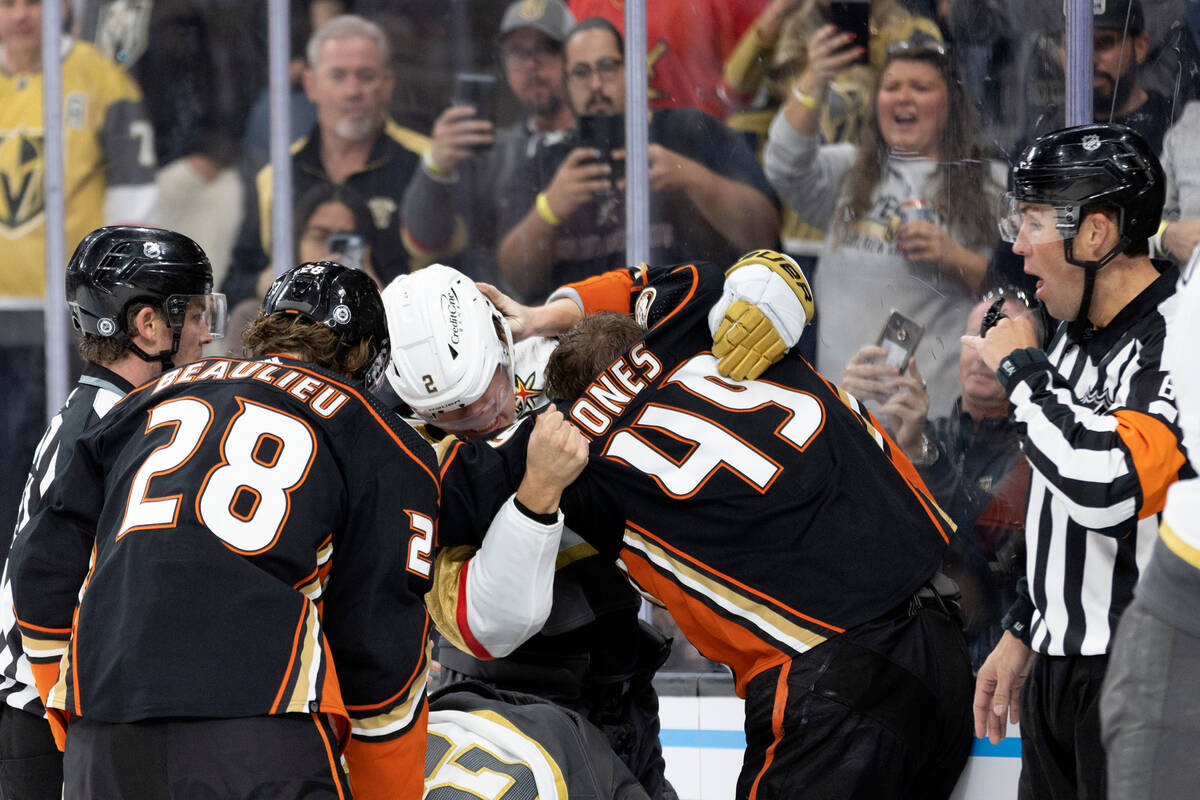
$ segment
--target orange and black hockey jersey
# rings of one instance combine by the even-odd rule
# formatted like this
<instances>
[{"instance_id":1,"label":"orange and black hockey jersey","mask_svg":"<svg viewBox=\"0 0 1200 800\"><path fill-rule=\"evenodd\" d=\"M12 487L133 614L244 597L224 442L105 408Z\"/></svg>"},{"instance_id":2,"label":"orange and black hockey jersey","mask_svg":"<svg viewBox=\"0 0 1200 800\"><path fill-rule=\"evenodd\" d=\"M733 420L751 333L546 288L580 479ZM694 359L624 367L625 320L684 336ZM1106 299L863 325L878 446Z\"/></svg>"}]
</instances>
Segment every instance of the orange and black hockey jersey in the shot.
<instances>
[{"instance_id":1,"label":"orange and black hockey jersey","mask_svg":"<svg viewBox=\"0 0 1200 800\"><path fill-rule=\"evenodd\" d=\"M327 713L348 723L345 753L357 797L419 796L425 741L428 616L421 600L429 585L440 494L433 453L417 434L353 383L300 361L209 359L174 370L127 395L101 422L79 438L69 464L12 552L15 610L39 688L55 723L72 714L115 723L166 717L228 718L286 713ZM329 756L337 764L336 741Z\"/></svg>"},{"instance_id":2,"label":"orange and black hockey jersey","mask_svg":"<svg viewBox=\"0 0 1200 800\"><path fill-rule=\"evenodd\" d=\"M713 264L691 264L656 270L635 267L571 286L586 311L632 309L649 328L646 337L598 377L570 410L571 419L591 438L592 461L562 500L567 524L604 553L619 556L633 581L664 603L686 636L706 656L733 668L740 693L753 675L802 653L831 637L896 608L935 573L952 528L905 457L858 402L816 373L802 358L791 354L754 381L733 382L717 376L706 315L723 288L722 272ZM511 444L520 451L523 431L519 428Z\"/></svg>"}]
</instances>

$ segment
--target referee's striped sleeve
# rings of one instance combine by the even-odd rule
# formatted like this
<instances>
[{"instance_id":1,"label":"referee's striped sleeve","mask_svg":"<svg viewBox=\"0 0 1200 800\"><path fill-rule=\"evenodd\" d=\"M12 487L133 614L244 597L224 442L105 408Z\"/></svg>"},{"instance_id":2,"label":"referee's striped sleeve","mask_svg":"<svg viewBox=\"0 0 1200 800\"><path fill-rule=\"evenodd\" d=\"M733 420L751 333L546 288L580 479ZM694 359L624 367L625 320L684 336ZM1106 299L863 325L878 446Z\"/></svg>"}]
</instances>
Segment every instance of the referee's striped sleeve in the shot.
<instances>
[{"instance_id":1,"label":"referee's striped sleeve","mask_svg":"<svg viewBox=\"0 0 1200 800\"><path fill-rule=\"evenodd\" d=\"M1031 465L1068 509L1071 519L1090 530L1110 536L1124 536L1132 522L1158 513L1163 507L1168 486L1177 479L1185 461L1169 379L1156 361L1132 346L1125 358L1113 359L1106 368L1120 370L1113 397L1077 399L1069 385L1042 354L1031 356L1015 373L1007 385L1016 420L1025 426L1024 451Z\"/></svg>"}]
</instances>

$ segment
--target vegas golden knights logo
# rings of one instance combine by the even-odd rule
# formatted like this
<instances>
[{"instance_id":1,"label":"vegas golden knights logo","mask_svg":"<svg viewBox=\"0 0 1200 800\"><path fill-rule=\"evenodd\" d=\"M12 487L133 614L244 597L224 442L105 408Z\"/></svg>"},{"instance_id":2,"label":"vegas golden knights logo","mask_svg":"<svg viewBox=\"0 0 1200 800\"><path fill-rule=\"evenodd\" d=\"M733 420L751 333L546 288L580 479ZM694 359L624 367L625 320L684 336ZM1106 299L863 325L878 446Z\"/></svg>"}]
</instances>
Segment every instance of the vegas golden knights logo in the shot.
<instances>
[{"instance_id":1,"label":"vegas golden knights logo","mask_svg":"<svg viewBox=\"0 0 1200 800\"><path fill-rule=\"evenodd\" d=\"M41 132L19 128L0 132L0 234L10 238L17 238L25 234L29 228L40 221L44 210L43 178L44 162L43 154L44 140Z\"/></svg>"}]
</instances>

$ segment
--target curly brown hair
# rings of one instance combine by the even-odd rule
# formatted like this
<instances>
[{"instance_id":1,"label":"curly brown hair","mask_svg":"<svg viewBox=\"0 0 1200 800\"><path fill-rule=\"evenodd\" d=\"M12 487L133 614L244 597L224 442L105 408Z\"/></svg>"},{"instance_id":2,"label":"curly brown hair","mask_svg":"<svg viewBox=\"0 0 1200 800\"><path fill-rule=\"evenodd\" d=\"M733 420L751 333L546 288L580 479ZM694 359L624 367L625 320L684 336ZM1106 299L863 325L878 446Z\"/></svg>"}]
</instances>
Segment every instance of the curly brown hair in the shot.
<instances>
[{"instance_id":1,"label":"curly brown hair","mask_svg":"<svg viewBox=\"0 0 1200 800\"><path fill-rule=\"evenodd\" d=\"M261 313L247 326L243 334L243 344L254 359L273 353L292 353L299 359L347 376L354 376L370 363L375 351L373 340L369 337L348 348L343 348L341 341L335 333L327 327L293 313L277 312L268 316Z\"/></svg>"}]
</instances>

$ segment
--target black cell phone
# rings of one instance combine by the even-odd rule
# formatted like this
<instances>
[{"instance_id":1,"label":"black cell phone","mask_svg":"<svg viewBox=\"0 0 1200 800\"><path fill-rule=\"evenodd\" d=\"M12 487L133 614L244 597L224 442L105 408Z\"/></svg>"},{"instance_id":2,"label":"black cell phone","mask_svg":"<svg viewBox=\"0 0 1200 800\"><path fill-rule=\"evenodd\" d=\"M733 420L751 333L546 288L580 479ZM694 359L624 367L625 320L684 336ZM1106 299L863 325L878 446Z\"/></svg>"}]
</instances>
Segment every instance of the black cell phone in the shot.
<instances>
[{"instance_id":1,"label":"black cell phone","mask_svg":"<svg viewBox=\"0 0 1200 800\"><path fill-rule=\"evenodd\" d=\"M469 105L475 107L476 117L494 122L494 99L497 83L497 79L494 75L473 73L460 73L455 76L455 81L452 99L452 105Z\"/></svg>"},{"instance_id":2,"label":"black cell phone","mask_svg":"<svg viewBox=\"0 0 1200 800\"><path fill-rule=\"evenodd\" d=\"M924 333L924 327L919 323L907 317L899 311L893 309L880 334L877 344L886 351L884 362L899 368L900 375L905 372L909 361L916 349Z\"/></svg>"},{"instance_id":3,"label":"black cell phone","mask_svg":"<svg viewBox=\"0 0 1200 800\"><path fill-rule=\"evenodd\" d=\"M870 4L869 0L833 0L830 4L830 21L841 31L855 34L856 38L851 46L861 46L864 50L856 63L867 63L867 49L869 36L869 18Z\"/></svg>"},{"instance_id":4,"label":"black cell phone","mask_svg":"<svg viewBox=\"0 0 1200 800\"><path fill-rule=\"evenodd\" d=\"M625 146L625 117L623 113L608 115L582 115L577 118L579 146L593 148L601 152L600 160L608 163L612 169L612 180L615 188L616 181L624 176L624 159L613 159L612 152L616 150L623 150Z\"/></svg>"},{"instance_id":5,"label":"black cell phone","mask_svg":"<svg viewBox=\"0 0 1200 800\"><path fill-rule=\"evenodd\" d=\"M471 73L460 73L456 75L451 105L468 105L474 107L476 118L495 122L495 106L494 99L498 79L494 75ZM472 149L478 152L486 151L491 145L476 145Z\"/></svg>"}]
</instances>

